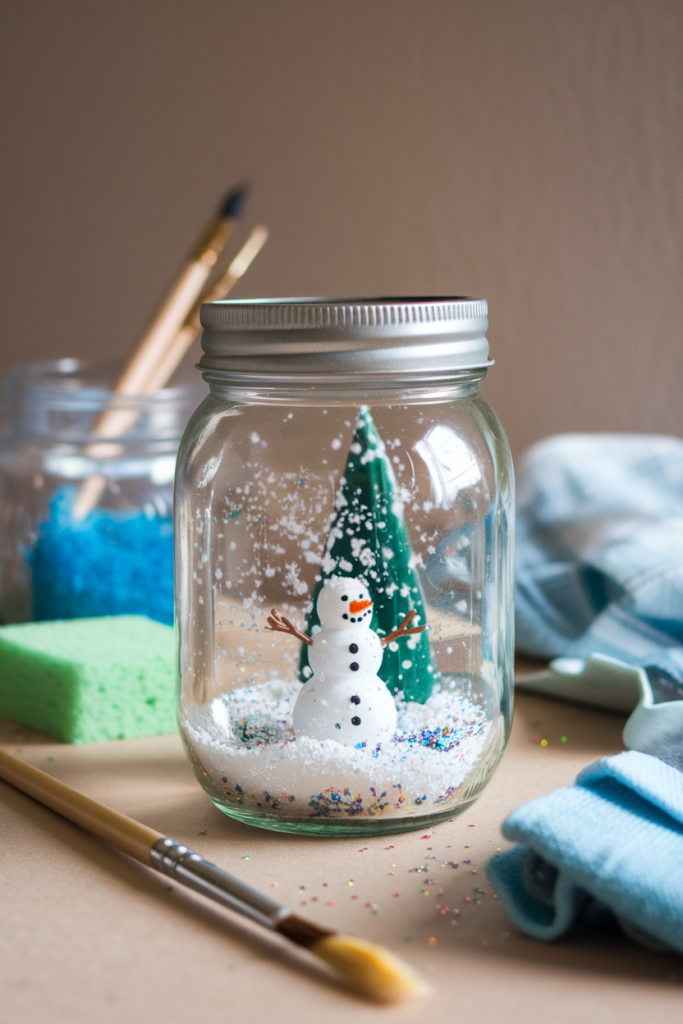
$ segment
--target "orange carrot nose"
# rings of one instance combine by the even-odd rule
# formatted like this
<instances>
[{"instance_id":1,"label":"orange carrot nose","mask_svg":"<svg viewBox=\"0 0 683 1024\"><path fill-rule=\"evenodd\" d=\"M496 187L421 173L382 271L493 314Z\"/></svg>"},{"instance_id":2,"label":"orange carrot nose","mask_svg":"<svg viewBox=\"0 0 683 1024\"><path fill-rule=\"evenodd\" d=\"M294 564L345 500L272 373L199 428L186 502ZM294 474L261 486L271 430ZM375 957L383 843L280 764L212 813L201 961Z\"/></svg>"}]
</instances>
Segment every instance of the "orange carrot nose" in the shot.
<instances>
[{"instance_id":1,"label":"orange carrot nose","mask_svg":"<svg viewBox=\"0 0 683 1024\"><path fill-rule=\"evenodd\" d=\"M372 605L372 600L364 600L362 601L351 601L349 606L351 614L354 615L364 610Z\"/></svg>"}]
</instances>

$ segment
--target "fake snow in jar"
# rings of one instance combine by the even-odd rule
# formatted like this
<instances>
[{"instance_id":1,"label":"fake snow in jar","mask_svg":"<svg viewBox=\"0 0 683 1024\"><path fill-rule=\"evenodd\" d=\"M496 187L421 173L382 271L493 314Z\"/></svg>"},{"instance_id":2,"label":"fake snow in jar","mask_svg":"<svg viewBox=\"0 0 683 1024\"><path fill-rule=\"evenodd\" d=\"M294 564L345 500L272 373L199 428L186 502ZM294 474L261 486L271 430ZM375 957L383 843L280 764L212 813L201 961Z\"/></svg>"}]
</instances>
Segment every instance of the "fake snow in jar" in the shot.
<instances>
[{"instance_id":1,"label":"fake snow in jar","mask_svg":"<svg viewBox=\"0 0 683 1024\"><path fill-rule=\"evenodd\" d=\"M176 610L180 636L180 722L184 742L199 780L217 807L239 820L270 828L325 834L381 834L425 827L458 814L477 797L503 754L512 715L513 630L511 538L513 487L509 449L497 419L477 388L490 364L486 339L487 307L483 300L457 298L354 300L299 299L212 303L202 307L202 369L211 391L190 422L181 446L176 484Z\"/></svg>"}]
</instances>

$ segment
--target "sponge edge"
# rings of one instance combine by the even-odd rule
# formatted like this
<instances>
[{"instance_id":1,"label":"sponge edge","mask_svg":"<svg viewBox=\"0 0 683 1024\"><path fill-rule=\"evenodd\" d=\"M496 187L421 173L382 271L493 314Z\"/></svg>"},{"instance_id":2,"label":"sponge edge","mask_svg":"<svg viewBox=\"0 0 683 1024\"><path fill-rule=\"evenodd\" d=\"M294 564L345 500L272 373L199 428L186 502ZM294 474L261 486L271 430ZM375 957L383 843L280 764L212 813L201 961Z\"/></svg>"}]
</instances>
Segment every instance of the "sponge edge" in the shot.
<instances>
[{"instance_id":1,"label":"sponge edge","mask_svg":"<svg viewBox=\"0 0 683 1024\"><path fill-rule=\"evenodd\" d=\"M175 647L173 629L142 616L112 616L25 624L0 627L0 713L69 743L84 743L175 732L177 728L175 701Z\"/></svg>"}]
</instances>

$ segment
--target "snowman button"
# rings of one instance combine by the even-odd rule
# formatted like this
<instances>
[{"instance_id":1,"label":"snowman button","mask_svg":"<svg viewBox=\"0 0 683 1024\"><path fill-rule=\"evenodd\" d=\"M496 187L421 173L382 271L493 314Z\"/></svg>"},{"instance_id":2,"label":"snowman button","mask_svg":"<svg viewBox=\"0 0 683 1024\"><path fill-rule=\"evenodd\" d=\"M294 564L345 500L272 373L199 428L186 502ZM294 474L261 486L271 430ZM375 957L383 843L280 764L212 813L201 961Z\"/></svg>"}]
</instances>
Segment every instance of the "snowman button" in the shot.
<instances>
[{"instance_id":1,"label":"snowman button","mask_svg":"<svg viewBox=\"0 0 683 1024\"><path fill-rule=\"evenodd\" d=\"M358 652L358 645L354 643L352 643L349 647L349 649L350 653L355 654Z\"/></svg>"},{"instance_id":2,"label":"snowman button","mask_svg":"<svg viewBox=\"0 0 683 1024\"><path fill-rule=\"evenodd\" d=\"M355 695L351 696L350 700L352 704L358 705L362 702L359 696Z\"/></svg>"},{"instance_id":3,"label":"snowman button","mask_svg":"<svg viewBox=\"0 0 683 1024\"><path fill-rule=\"evenodd\" d=\"M350 665L350 669L353 671L357 671L359 668L359 664L356 662L352 662Z\"/></svg>"},{"instance_id":4,"label":"snowman button","mask_svg":"<svg viewBox=\"0 0 683 1024\"><path fill-rule=\"evenodd\" d=\"M361 720L359 716L354 716L351 720L351 724L355 726L359 726L361 724Z\"/></svg>"}]
</instances>

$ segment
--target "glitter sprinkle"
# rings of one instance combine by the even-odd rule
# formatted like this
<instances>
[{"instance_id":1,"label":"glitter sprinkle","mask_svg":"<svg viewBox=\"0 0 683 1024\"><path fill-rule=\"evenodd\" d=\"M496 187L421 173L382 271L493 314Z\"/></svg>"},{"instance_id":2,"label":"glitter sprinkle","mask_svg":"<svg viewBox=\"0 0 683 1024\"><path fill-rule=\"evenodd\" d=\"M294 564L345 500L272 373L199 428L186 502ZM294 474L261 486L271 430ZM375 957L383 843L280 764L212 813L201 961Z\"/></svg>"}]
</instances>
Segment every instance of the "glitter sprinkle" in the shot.
<instances>
[{"instance_id":1,"label":"glitter sprinkle","mask_svg":"<svg viewBox=\"0 0 683 1024\"><path fill-rule=\"evenodd\" d=\"M250 855L244 855L242 859L246 860L250 859Z\"/></svg>"},{"instance_id":2,"label":"glitter sprinkle","mask_svg":"<svg viewBox=\"0 0 683 1024\"><path fill-rule=\"evenodd\" d=\"M354 885L354 881L353 880L349 880L347 884L350 886L352 886Z\"/></svg>"},{"instance_id":3,"label":"glitter sprinkle","mask_svg":"<svg viewBox=\"0 0 683 1024\"><path fill-rule=\"evenodd\" d=\"M540 738L537 734L532 737L532 741L535 742L539 742Z\"/></svg>"},{"instance_id":4,"label":"glitter sprinkle","mask_svg":"<svg viewBox=\"0 0 683 1024\"><path fill-rule=\"evenodd\" d=\"M567 741L567 737L565 736L561 736L560 738L560 742L562 743L566 743Z\"/></svg>"},{"instance_id":5,"label":"glitter sprinkle","mask_svg":"<svg viewBox=\"0 0 683 1024\"><path fill-rule=\"evenodd\" d=\"M334 900L328 900L327 903L327 905L331 906L334 905Z\"/></svg>"},{"instance_id":6,"label":"glitter sprinkle","mask_svg":"<svg viewBox=\"0 0 683 1024\"><path fill-rule=\"evenodd\" d=\"M400 895L401 894L397 892L392 894L393 898L398 898Z\"/></svg>"},{"instance_id":7,"label":"glitter sprinkle","mask_svg":"<svg viewBox=\"0 0 683 1024\"><path fill-rule=\"evenodd\" d=\"M463 898L465 903L466 901L467 903L471 902L471 898L470 896L466 896Z\"/></svg>"},{"instance_id":8,"label":"glitter sprinkle","mask_svg":"<svg viewBox=\"0 0 683 1024\"><path fill-rule=\"evenodd\" d=\"M542 739L540 744L543 748L544 747L548 745L548 743L547 739Z\"/></svg>"},{"instance_id":9,"label":"glitter sprinkle","mask_svg":"<svg viewBox=\"0 0 683 1024\"><path fill-rule=\"evenodd\" d=\"M430 946L433 946L437 944L437 938L433 936L429 937L428 942Z\"/></svg>"}]
</instances>

